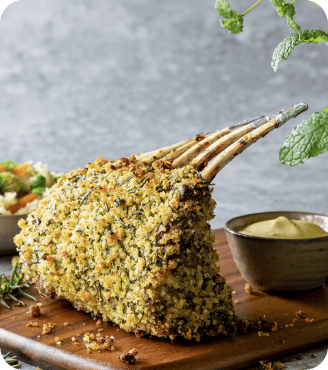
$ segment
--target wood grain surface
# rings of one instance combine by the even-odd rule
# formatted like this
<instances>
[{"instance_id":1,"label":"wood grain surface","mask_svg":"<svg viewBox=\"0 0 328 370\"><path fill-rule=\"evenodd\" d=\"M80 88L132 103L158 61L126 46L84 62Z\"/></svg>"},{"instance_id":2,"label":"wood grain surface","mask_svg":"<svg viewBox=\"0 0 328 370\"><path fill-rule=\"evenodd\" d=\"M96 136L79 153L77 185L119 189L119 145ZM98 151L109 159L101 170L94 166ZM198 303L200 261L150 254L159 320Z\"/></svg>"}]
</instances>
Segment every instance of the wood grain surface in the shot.
<instances>
[{"instance_id":1,"label":"wood grain surface","mask_svg":"<svg viewBox=\"0 0 328 370\"><path fill-rule=\"evenodd\" d=\"M271 295L258 291L248 294L244 289L245 284L232 259L223 229L213 231L216 237L215 248L219 253L220 257L221 274L225 277L235 292L233 299L239 301L235 309L240 316L254 319L265 314L269 321L277 320L279 329L268 336L259 336L256 331L234 337L224 338L208 338L198 343L193 341L177 340L173 345L169 340L145 337L139 339L133 334L118 330L118 326L108 323L97 326L95 321L88 315L73 308L68 302L61 300L53 300L41 297L36 292L34 288L30 288L29 292L35 295L42 304L40 317L31 317L27 312L27 308L11 305L12 311L1 307L0 316L0 346L18 352L28 362L44 369L100 370L107 369L160 369L235 370L244 368L265 359L270 359L300 350L321 343L328 341L328 287L324 285L314 291L294 294ZM89 355L82 339L85 332L97 334L101 327L103 335L113 335L117 351L93 351ZM116 357L123 352L135 348L139 351L138 360L134 365L124 364ZM295 312L301 309L306 313L306 318L315 319L307 323L303 317L287 327L296 317ZM42 335L42 326L47 323L56 323L51 333ZM37 327L25 327L30 321L39 323ZM72 340L73 335L81 345L75 345ZM55 337L60 337L61 345L56 344ZM21 299L29 306L32 301ZM69 326L64 326L64 322L68 322Z\"/></svg>"}]
</instances>

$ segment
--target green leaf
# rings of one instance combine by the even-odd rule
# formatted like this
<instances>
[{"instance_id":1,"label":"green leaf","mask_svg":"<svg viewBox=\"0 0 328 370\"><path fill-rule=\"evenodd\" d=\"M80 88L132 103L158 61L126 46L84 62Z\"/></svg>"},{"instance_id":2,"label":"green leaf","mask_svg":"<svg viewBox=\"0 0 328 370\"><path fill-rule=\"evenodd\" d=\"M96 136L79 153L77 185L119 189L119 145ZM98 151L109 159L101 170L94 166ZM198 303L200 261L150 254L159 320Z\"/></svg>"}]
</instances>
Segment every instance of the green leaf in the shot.
<instances>
[{"instance_id":1,"label":"green leaf","mask_svg":"<svg viewBox=\"0 0 328 370\"><path fill-rule=\"evenodd\" d=\"M300 31L301 30L300 26L296 23L294 22L293 18L295 14L295 9L293 4L286 2L282 0L270 0L270 2L274 4L277 12L280 17L286 17L287 25L296 31Z\"/></svg>"},{"instance_id":2,"label":"green leaf","mask_svg":"<svg viewBox=\"0 0 328 370\"><path fill-rule=\"evenodd\" d=\"M230 5L227 0L217 0L215 4L215 8L220 15L225 18L231 19L232 18L236 18L239 14L232 10Z\"/></svg>"},{"instance_id":3,"label":"green leaf","mask_svg":"<svg viewBox=\"0 0 328 370\"><path fill-rule=\"evenodd\" d=\"M294 129L290 135L285 140L284 146L279 150L279 157L280 163L293 166L304 162L311 157L315 157L328 151L328 112L315 112L311 117L306 119Z\"/></svg>"},{"instance_id":4,"label":"green leaf","mask_svg":"<svg viewBox=\"0 0 328 370\"><path fill-rule=\"evenodd\" d=\"M229 33L236 34L243 32L243 17L239 15L237 19L225 20L220 20L221 26L229 30Z\"/></svg>"},{"instance_id":5,"label":"green leaf","mask_svg":"<svg viewBox=\"0 0 328 370\"><path fill-rule=\"evenodd\" d=\"M46 188L47 187L35 187L37 188L33 188L31 191L31 193L34 193L40 196L42 196Z\"/></svg>"},{"instance_id":6,"label":"green leaf","mask_svg":"<svg viewBox=\"0 0 328 370\"><path fill-rule=\"evenodd\" d=\"M32 182L31 187L31 189L42 187L45 187L46 183L46 180L44 176L40 175L38 175L36 179Z\"/></svg>"},{"instance_id":7,"label":"green leaf","mask_svg":"<svg viewBox=\"0 0 328 370\"><path fill-rule=\"evenodd\" d=\"M0 164L4 165L8 171L10 171L18 165L17 163L11 160L7 160L9 161L0 162Z\"/></svg>"},{"instance_id":8,"label":"green leaf","mask_svg":"<svg viewBox=\"0 0 328 370\"><path fill-rule=\"evenodd\" d=\"M238 13L232 10L227 0L217 0L215 6L215 8L220 15L227 19L222 19L220 20L221 26L229 30L230 33L234 34L238 34L242 32L243 30L243 16Z\"/></svg>"},{"instance_id":9,"label":"green leaf","mask_svg":"<svg viewBox=\"0 0 328 370\"><path fill-rule=\"evenodd\" d=\"M307 44L310 43L320 43L324 41L328 42L328 34L323 31L319 30L304 30L302 31L298 31L294 33L281 42L277 47L273 53L271 65L275 72L278 70L279 63L282 59L287 60L287 59L294 47L304 42Z\"/></svg>"},{"instance_id":10,"label":"green leaf","mask_svg":"<svg viewBox=\"0 0 328 370\"><path fill-rule=\"evenodd\" d=\"M327 106L323 108L322 112L328 112L328 106Z\"/></svg>"}]
</instances>

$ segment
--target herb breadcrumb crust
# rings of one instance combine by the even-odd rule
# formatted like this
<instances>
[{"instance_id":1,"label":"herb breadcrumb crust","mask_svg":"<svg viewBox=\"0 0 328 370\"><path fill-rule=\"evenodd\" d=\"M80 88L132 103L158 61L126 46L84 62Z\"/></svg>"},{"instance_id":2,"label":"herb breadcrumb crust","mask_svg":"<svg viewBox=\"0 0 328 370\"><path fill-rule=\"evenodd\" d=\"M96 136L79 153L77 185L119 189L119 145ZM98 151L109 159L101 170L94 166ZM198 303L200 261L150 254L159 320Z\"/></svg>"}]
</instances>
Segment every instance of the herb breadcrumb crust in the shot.
<instances>
[{"instance_id":1,"label":"herb breadcrumb crust","mask_svg":"<svg viewBox=\"0 0 328 370\"><path fill-rule=\"evenodd\" d=\"M228 334L237 330L238 321L231 298L231 290L217 268L218 255L213 249L214 238L208 221L212 219L215 203L211 195L212 189L192 166L170 169L165 162L157 161L151 164L137 160L132 156L112 163L100 157L84 169L75 170L61 177L41 202L37 210L28 216L27 221L20 220L19 225L22 229L15 239L23 266L22 271L26 280L36 284L41 294L69 300L77 309L115 323L125 330L141 335L146 334L173 339L177 336L199 340L205 334L209 335Z\"/></svg>"}]
</instances>

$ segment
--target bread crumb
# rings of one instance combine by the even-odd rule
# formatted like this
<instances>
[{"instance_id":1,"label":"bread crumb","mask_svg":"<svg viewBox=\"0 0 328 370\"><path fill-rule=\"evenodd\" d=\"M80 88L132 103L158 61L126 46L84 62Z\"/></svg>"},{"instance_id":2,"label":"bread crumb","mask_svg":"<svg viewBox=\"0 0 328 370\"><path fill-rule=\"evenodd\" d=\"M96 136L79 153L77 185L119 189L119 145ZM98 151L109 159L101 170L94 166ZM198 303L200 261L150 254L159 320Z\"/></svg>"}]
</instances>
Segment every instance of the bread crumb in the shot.
<instances>
[{"instance_id":1,"label":"bread crumb","mask_svg":"<svg viewBox=\"0 0 328 370\"><path fill-rule=\"evenodd\" d=\"M49 334L51 331L55 326L55 324L51 323L47 323L49 324L45 324L44 323L43 328L42 334Z\"/></svg>"},{"instance_id":2,"label":"bread crumb","mask_svg":"<svg viewBox=\"0 0 328 370\"><path fill-rule=\"evenodd\" d=\"M236 295L236 291L232 291L233 296L235 293Z\"/></svg>"},{"instance_id":3,"label":"bread crumb","mask_svg":"<svg viewBox=\"0 0 328 370\"><path fill-rule=\"evenodd\" d=\"M317 356L313 354L311 354L311 358L316 358Z\"/></svg>"},{"instance_id":4,"label":"bread crumb","mask_svg":"<svg viewBox=\"0 0 328 370\"><path fill-rule=\"evenodd\" d=\"M305 322L311 323L315 320L313 319L307 318L306 317Z\"/></svg>"},{"instance_id":5,"label":"bread crumb","mask_svg":"<svg viewBox=\"0 0 328 370\"><path fill-rule=\"evenodd\" d=\"M64 326L68 326L69 324L70 323L66 322L65 321Z\"/></svg>"},{"instance_id":6,"label":"bread crumb","mask_svg":"<svg viewBox=\"0 0 328 370\"><path fill-rule=\"evenodd\" d=\"M117 356L119 360L127 364L133 364L135 363L137 358L136 356L138 353L138 352L135 348L128 352L126 351L124 351L121 355Z\"/></svg>"},{"instance_id":7,"label":"bread crumb","mask_svg":"<svg viewBox=\"0 0 328 370\"><path fill-rule=\"evenodd\" d=\"M40 310L40 306L38 305L30 305L28 310L27 313L29 313L31 317L36 317L40 316L41 311Z\"/></svg>"},{"instance_id":8,"label":"bread crumb","mask_svg":"<svg viewBox=\"0 0 328 370\"><path fill-rule=\"evenodd\" d=\"M270 336L270 333L266 333L262 331L259 331L258 334L258 336Z\"/></svg>"},{"instance_id":9,"label":"bread crumb","mask_svg":"<svg viewBox=\"0 0 328 370\"><path fill-rule=\"evenodd\" d=\"M102 321L100 320L101 319L97 320L96 324L97 326L102 325Z\"/></svg>"},{"instance_id":10,"label":"bread crumb","mask_svg":"<svg viewBox=\"0 0 328 370\"><path fill-rule=\"evenodd\" d=\"M246 293L251 294L253 290L252 286L250 284L246 283L244 288L246 292Z\"/></svg>"},{"instance_id":11,"label":"bread crumb","mask_svg":"<svg viewBox=\"0 0 328 370\"><path fill-rule=\"evenodd\" d=\"M237 298L234 302L235 304L239 304L239 300Z\"/></svg>"}]
</instances>

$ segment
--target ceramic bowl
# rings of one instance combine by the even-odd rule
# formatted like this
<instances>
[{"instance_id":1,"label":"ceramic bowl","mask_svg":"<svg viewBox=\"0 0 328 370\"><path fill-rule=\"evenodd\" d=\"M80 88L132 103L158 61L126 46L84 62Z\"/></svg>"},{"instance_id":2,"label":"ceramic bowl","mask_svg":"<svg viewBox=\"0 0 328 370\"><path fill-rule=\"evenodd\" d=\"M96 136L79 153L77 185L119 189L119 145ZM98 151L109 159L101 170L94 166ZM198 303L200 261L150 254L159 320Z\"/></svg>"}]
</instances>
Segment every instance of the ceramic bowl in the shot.
<instances>
[{"instance_id":1,"label":"ceramic bowl","mask_svg":"<svg viewBox=\"0 0 328 370\"><path fill-rule=\"evenodd\" d=\"M308 290L316 288L325 282L328 276L328 235L316 238L296 239L291 239L269 238L246 235L238 232L243 228L256 222L274 219L280 216L284 216L290 219L308 221L315 223L328 233L328 216L320 214L303 212L292 212L282 211L280 212L269 212L245 215L231 219L226 223L225 230L229 245L231 251L235 262L244 279L253 287L262 291L293 291Z\"/></svg>"},{"instance_id":2,"label":"ceramic bowl","mask_svg":"<svg viewBox=\"0 0 328 370\"><path fill-rule=\"evenodd\" d=\"M17 253L15 245L13 241L14 236L19 233L21 229L18 225L18 221L22 218L26 219L27 215L0 215L0 255L5 255Z\"/></svg>"}]
</instances>

